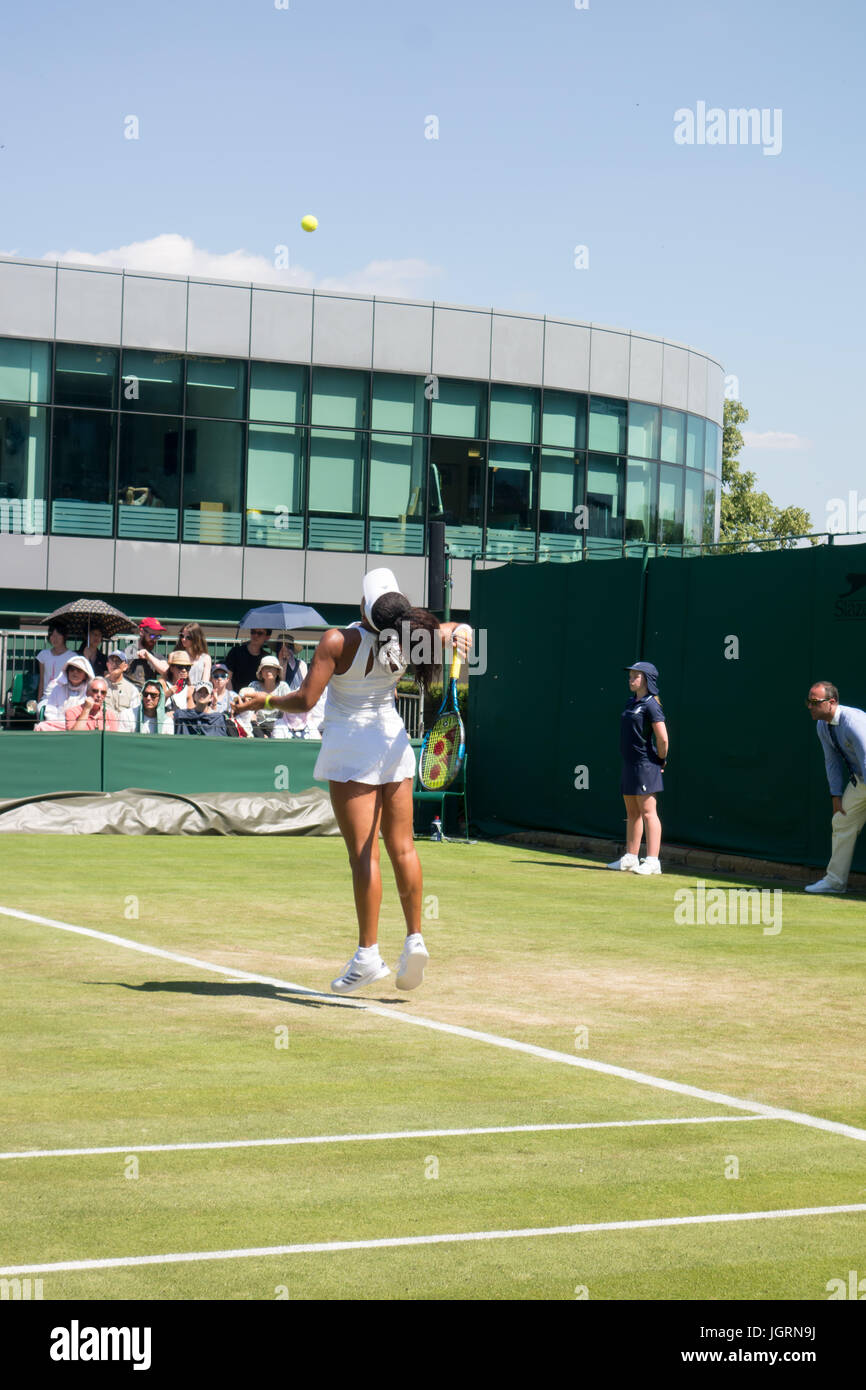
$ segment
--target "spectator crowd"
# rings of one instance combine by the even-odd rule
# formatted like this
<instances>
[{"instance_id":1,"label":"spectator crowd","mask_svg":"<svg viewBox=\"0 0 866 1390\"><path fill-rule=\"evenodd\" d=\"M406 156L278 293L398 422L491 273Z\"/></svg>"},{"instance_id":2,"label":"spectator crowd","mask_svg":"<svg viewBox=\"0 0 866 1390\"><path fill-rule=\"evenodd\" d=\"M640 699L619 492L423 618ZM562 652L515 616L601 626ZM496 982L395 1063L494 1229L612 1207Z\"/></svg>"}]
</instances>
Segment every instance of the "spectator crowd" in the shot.
<instances>
[{"instance_id":1,"label":"spectator crowd","mask_svg":"<svg viewBox=\"0 0 866 1390\"><path fill-rule=\"evenodd\" d=\"M158 655L157 642L167 631L154 617L141 620L137 640L123 648L115 645L103 654L104 632L91 625L86 642L73 652L67 647L68 625L59 617L48 628L48 645L36 655L39 668L37 732L127 732L156 735L321 739L325 698L308 714L289 714L273 709L234 715L234 706L248 689L283 696L300 687L308 668L296 651L293 637L285 638L277 655L265 648L271 629L252 629L248 642L236 644L223 659L212 660L204 632L198 623L185 623L177 637L177 648L166 657Z\"/></svg>"}]
</instances>

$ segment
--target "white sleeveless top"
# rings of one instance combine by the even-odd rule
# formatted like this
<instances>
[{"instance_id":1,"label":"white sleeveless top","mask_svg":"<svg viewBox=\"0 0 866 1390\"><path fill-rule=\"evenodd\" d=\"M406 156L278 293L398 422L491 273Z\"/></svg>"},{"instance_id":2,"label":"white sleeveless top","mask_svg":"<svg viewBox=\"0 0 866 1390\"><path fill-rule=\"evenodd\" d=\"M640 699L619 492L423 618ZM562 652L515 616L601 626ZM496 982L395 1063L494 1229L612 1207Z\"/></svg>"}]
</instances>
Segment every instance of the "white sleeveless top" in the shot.
<instances>
[{"instance_id":1,"label":"white sleeveless top","mask_svg":"<svg viewBox=\"0 0 866 1390\"><path fill-rule=\"evenodd\" d=\"M393 672L387 671L377 660L377 636L356 622L350 626L360 632L360 641L350 668L345 674L332 676L327 688L321 750L314 771L316 780L355 781L371 785L399 782L415 774L415 755L396 705L394 691L406 668ZM368 674L366 669L372 652L374 662Z\"/></svg>"}]
</instances>

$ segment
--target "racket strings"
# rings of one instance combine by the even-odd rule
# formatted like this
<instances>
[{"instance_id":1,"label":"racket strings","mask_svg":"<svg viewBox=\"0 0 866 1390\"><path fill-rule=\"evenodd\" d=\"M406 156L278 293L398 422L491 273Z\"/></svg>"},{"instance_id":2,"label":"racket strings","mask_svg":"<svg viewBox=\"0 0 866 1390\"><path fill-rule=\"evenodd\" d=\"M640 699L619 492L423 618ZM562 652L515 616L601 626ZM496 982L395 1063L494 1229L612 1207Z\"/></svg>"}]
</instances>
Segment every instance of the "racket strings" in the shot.
<instances>
[{"instance_id":1,"label":"racket strings","mask_svg":"<svg viewBox=\"0 0 866 1390\"><path fill-rule=\"evenodd\" d=\"M450 712L439 717L426 736L420 757L419 774L422 785L429 790L440 790L454 778L463 760L464 746L464 736L462 722L458 714Z\"/></svg>"}]
</instances>

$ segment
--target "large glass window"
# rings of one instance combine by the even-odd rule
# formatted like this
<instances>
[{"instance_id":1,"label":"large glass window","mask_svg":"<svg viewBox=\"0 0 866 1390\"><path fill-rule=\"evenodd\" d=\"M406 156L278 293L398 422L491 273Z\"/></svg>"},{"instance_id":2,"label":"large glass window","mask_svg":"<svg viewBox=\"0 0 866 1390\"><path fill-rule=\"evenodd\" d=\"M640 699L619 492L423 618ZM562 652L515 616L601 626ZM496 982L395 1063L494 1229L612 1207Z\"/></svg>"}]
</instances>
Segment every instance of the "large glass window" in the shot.
<instances>
[{"instance_id":1,"label":"large glass window","mask_svg":"<svg viewBox=\"0 0 866 1390\"><path fill-rule=\"evenodd\" d=\"M122 410L171 415L180 415L183 409L183 360L180 355L126 349L123 354L120 402Z\"/></svg>"},{"instance_id":2,"label":"large glass window","mask_svg":"<svg viewBox=\"0 0 866 1390\"><path fill-rule=\"evenodd\" d=\"M286 423L304 423L306 419L306 408L308 384L308 367L270 362L251 362L250 367L250 419Z\"/></svg>"},{"instance_id":3,"label":"large glass window","mask_svg":"<svg viewBox=\"0 0 866 1390\"><path fill-rule=\"evenodd\" d=\"M689 546L698 547L701 543L703 531L704 480L702 472L686 469L685 474L683 525L683 537L688 551ZM698 553L697 548L694 553Z\"/></svg>"},{"instance_id":4,"label":"large glass window","mask_svg":"<svg viewBox=\"0 0 866 1390\"><path fill-rule=\"evenodd\" d=\"M720 522L720 498L721 484L719 479L714 477L710 474L704 474L704 506L703 539L705 544L714 543L718 537Z\"/></svg>"},{"instance_id":5,"label":"large glass window","mask_svg":"<svg viewBox=\"0 0 866 1390\"><path fill-rule=\"evenodd\" d=\"M374 552L422 555L424 551L425 470L426 442L424 438L396 434L372 433L370 445L369 551Z\"/></svg>"},{"instance_id":6,"label":"large glass window","mask_svg":"<svg viewBox=\"0 0 866 1390\"><path fill-rule=\"evenodd\" d=\"M582 551L587 519L584 497L585 465L582 456L569 451L543 449L541 453L539 558L559 561L579 559Z\"/></svg>"},{"instance_id":7,"label":"large glass window","mask_svg":"<svg viewBox=\"0 0 866 1390\"><path fill-rule=\"evenodd\" d=\"M54 409L51 530L56 534L111 537L114 530L113 488L114 484L116 413Z\"/></svg>"},{"instance_id":8,"label":"large glass window","mask_svg":"<svg viewBox=\"0 0 866 1390\"><path fill-rule=\"evenodd\" d=\"M656 464L629 459L627 466L627 483L625 528L626 554L632 553L628 543L638 543L635 553L642 554L644 546L655 542L656 530L656 477L658 468Z\"/></svg>"},{"instance_id":9,"label":"large glass window","mask_svg":"<svg viewBox=\"0 0 866 1390\"><path fill-rule=\"evenodd\" d=\"M425 395L425 381L422 377L398 374L375 372L373 376L371 425L374 430L393 431L418 434L426 431L427 401Z\"/></svg>"},{"instance_id":10,"label":"large glass window","mask_svg":"<svg viewBox=\"0 0 866 1390\"><path fill-rule=\"evenodd\" d=\"M42 534L45 530L48 408L19 404L0 404L0 533Z\"/></svg>"},{"instance_id":11,"label":"large glass window","mask_svg":"<svg viewBox=\"0 0 866 1390\"><path fill-rule=\"evenodd\" d=\"M0 338L0 400L27 402L47 402L50 395L50 344L5 338Z\"/></svg>"},{"instance_id":12,"label":"large glass window","mask_svg":"<svg viewBox=\"0 0 866 1390\"><path fill-rule=\"evenodd\" d=\"M359 432L321 429L310 432L309 524L309 549L360 551L365 549L364 503L366 436Z\"/></svg>"},{"instance_id":13,"label":"large glass window","mask_svg":"<svg viewBox=\"0 0 866 1390\"><path fill-rule=\"evenodd\" d=\"M689 415L687 419L686 460L687 466L699 469L703 468L705 445L705 421L700 417Z\"/></svg>"},{"instance_id":14,"label":"large glass window","mask_svg":"<svg viewBox=\"0 0 866 1390\"><path fill-rule=\"evenodd\" d=\"M538 443L540 393L536 388L500 385L494 383L491 387L490 408L490 438L527 444Z\"/></svg>"},{"instance_id":15,"label":"large glass window","mask_svg":"<svg viewBox=\"0 0 866 1390\"><path fill-rule=\"evenodd\" d=\"M475 439L443 439L433 437L430 444L429 518L446 522L446 541L453 555L465 557L481 552L485 457L485 446Z\"/></svg>"},{"instance_id":16,"label":"large glass window","mask_svg":"<svg viewBox=\"0 0 866 1390\"><path fill-rule=\"evenodd\" d=\"M433 378L434 393L431 402L431 430L433 434L456 437L485 438L487 431L487 382Z\"/></svg>"},{"instance_id":17,"label":"large glass window","mask_svg":"<svg viewBox=\"0 0 866 1390\"><path fill-rule=\"evenodd\" d=\"M111 409L117 406L118 351L112 348L92 347L58 343L56 347L54 402L59 405Z\"/></svg>"},{"instance_id":18,"label":"large glass window","mask_svg":"<svg viewBox=\"0 0 866 1390\"><path fill-rule=\"evenodd\" d=\"M623 530L623 518L625 495L624 460L606 457L592 453L588 455L587 468L586 504L588 509L587 553L589 557L602 558L619 556L622 552Z\"/></svg>"},{"instance_id":19,"label":"large glass window","mask_svg":"<svg viewBox=\"0 0 866 1390\"><path fill-rule=\"evenodd\" d=\"M682 465L684 461L685 437L685 413L676 410L662 409L661 438L661 457L662 461L674 464Z\"/></svg>"},{"instance_id":20,"label":"large glass window","mask_svg":"<svg viewBox=\"0 0 866 1390\"><path fill-rule=\"evenodd\" d=\"M120 420L118 490L118 537L175 542L178 538L181 435L181 418L150 415L122 416Z\"/></svg>"},{"instance_id":21,"label":"large glass window","mask_svg":"<svg viewBox=\"0 0 866 1390\"><path fill-rule=\"evenodd\" d=\"M629 402L628 451L631 456L653 459L659 458L659 407L637 402Z\"/></svg>"},{"instance_id":22,"label":"large glass window","mask_svg":"<svg viewBox=\"0 0 866 1390\"><path fill-rule=\"evenodd\" d=\"M302 548L304 541L304 467L305 431L296 428L251 423L248 435L246 510L246 545L285 548Z\"/></svg>"},{"instance_id":23,"label":"large glass window","mask_svg":"<svg viewBox=\"0 0 866 1390\"><path fill-rule=\"evenodd\" d=\"M587 426L587 396L563 391L545 389L543 395L542 441L545 446L575 450L585 449Z\"/></svg>"},{"instance_id":24,"label":"large glass window","mask_svg":"<svg viewBox=\"0 0 866 1390\"><path fill-rule=\"evenodd\" d=\"M589 409L589 445L590 449L622 454L626 449L627 401L611 398L591 397Z\"/></svg>"},{"instance_id":25,"label":"large glass window","mask_svg":"<svg viewBox=\"0 0 866 1390\"><path fill-rule=\"evenodd\" d=\"M683 541L683 469L663 464L660 469L658 519L658 537L660 544L666 547L679 547Z\"/></svg>"},{"instance_id":26,"label":"large glass window","mask_svg":"<svg viewBox=\"0 0 866 1390\"><path fill-rule=\"evenodd\" d=\"M193 356L187 359L186 411L188 415L230 420L241 419L245 413L246 363L238 360L208 358Z\"/></svg>"},{"instance_id":27,"label":"large glass window","mask_svg":"<svg viewBox=\"0 0 866 1390\"><path fill-rule=\"evenodd\" d=\"M370 385L369 374L365 372L321 367L315 367L312 374L312 403L311 418L314 425L354 429L366 427L368 422L368 398Z\"/></svg>"},{"instance_id":28,"label":"large glass window","mask_svg":"<svg viewBox=\"0 0 866 1390\"><path fill-rule=\"evenodd\" d=\"M244 441L244 427L240 424L214 420L186 420L183 465L183 541L233 546L241 543L241 503Z\"/></svg>"},{"instance_id":29,"label":"large glass window","mask_svg":"<svg viewBox=\"0 0 866 1390\"><path fill-rule=\"evenodd\" d=\"M722 471L722 454L723 432L720 427L707 420L706 430L705 470L720 478Z\"/></svg>"},{"instance_id":30,"label":"large glass window","mask_svg":"<svg viewBox=\"0 0 866 1390\"><path fill-rule=\"evenodd\" d=\"M535 530L537 450L529 447L514 444L490 443L487 489L487 529L485 549L488 556L508 558L514 555L533 555L535 550Z\"/></svg>"}]
</instances>

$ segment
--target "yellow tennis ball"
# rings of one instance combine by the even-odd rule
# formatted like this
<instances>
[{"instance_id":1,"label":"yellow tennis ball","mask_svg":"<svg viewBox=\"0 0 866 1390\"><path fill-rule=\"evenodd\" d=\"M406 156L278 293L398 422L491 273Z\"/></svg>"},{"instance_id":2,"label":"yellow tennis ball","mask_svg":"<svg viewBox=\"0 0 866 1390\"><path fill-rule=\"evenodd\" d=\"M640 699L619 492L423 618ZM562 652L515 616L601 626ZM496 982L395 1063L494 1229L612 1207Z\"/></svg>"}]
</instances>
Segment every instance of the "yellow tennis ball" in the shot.
<instances>
[{"instance_id":1,"label":"yellow tennis ball","mask_svg":"<svg viewBox=\"0 0 866 1390\"><path fill-rule=\"evenodd\" d=\"M307 232L312 232L316 230L318 225L318 221L316 217L312 215L305 215L301 221L302 228Z\"/></svg>"}]
</instances>

